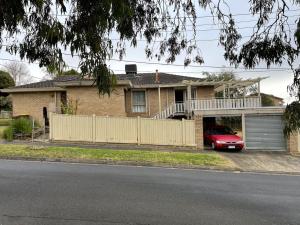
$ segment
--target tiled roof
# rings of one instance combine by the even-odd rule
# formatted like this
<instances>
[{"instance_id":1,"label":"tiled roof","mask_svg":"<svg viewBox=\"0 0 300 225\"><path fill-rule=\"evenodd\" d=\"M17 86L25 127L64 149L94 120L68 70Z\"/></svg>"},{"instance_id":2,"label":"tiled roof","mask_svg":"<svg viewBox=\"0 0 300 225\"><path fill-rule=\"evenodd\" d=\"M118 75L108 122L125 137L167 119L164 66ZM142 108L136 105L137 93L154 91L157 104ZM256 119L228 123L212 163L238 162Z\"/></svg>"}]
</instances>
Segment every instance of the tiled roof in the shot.
<instances>
[{"instance_id":1,"label":"tiled roof","mask_svg":"<svg viewBox=\"0 0 300 225\"><path fill-rule=\"evenodd\" d=\"M42 81L28 84L16 86L15 87L11 87L15 89L16 88L47 88L54 87L54 83L53 80L45 80L47 81Z\"/></svg>"},{"instance_id":2,"label":"tiled roof","mask_svg":"<svg viewBox=\"0 0 300 225\"><path fill-rule=\"evenodd\" d=\"M118 74L116 75L119 80L130 80L133 85L146 85L157 84L155 81L156 73L140 73L136 75ZM185 80L200 81L204 80L203 79L177 75L164 73L159 73L159 84L166 84L179 83Z\"/></svg>"},{"instance_id":3,"label":"tiled roof","mask_svg":"<svg viewBox=\"0 0 300 225\"><path fill-rule=\"evenodd\" d=\"M120 74L116 74L118 80L130 80L133 85L151 85L156 84L155 79L156 73L139 73L136 75ZM64 82L80 80L81 78L77 75L69 75L67 76L63 76L53 79L55 80L50 80L33 83L14 87L15 88L46 88L55 87L55 82ZM159 73L159 84L166 84L179 83L185 80L200 81L204 79L177 75L164 73Z\"/></svg>"}]
</instances>

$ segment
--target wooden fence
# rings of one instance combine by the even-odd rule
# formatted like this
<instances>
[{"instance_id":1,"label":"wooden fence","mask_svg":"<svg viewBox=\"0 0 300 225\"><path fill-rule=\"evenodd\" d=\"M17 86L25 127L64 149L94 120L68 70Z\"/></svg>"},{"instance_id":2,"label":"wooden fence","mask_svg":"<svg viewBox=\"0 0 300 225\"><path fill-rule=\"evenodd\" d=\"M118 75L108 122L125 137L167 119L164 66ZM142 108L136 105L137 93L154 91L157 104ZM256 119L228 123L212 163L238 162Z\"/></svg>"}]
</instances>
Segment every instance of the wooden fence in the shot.
<instances>
[{"instance_id":1,"label":"wooden fence","mask_svg":"<svg viewBox=\"0 0 300 225\"><path fill-rule=\"evenodd\" d=\"M98 142L113 143L126 143L137 144L160 145L183 146L196 146L195 141L195 124L193 120L156 120L147 118L133 117L101 117L97 116L69 115L55 114L51 113L50 118L50 140L71 141Z\"/></svg>"}]
</instances>

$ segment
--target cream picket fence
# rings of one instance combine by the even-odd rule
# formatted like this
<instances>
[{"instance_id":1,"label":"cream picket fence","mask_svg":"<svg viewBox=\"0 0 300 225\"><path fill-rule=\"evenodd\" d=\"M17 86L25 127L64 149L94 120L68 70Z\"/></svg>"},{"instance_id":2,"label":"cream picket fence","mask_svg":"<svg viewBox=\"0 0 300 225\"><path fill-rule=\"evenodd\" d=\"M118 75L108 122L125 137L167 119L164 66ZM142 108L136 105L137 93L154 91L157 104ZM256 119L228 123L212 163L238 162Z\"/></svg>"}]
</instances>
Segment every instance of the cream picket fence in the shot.
<instances>
[{"instance_id":1,"label":"cream picket fence","mask_svg":"<svg viewBox=\"0 0 300 225\"><path fill-rule=\"evenodd\" d=\"M55 114L51 113L50 118L50 139L60 141L78 141L91 142L114 143L124 143L137 144L158 145L185 146L196 146L195 141L195 122L192 120L158 120L146 118L134 117L103 117L97 116L69 115Z\"/></svg>"}]
</instances>

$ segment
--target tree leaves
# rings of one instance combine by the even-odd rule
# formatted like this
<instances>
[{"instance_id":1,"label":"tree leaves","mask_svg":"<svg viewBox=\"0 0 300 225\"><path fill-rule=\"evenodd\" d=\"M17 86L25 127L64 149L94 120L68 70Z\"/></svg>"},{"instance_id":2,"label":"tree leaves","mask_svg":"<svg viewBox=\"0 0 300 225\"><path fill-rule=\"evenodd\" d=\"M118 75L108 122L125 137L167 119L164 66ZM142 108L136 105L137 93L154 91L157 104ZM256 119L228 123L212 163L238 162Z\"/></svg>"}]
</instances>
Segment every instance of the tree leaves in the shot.
<instances>
[{"instance_id":1,"label":"tree leaves","mask_svg":"<svg viewBox=\"0 0 300 225\"><path fill-rule=\"evenodd\" d=\"M284 134L287 138L288 137L294 132L300 131L300 103L299 101L295 101L290 104L287 105L285 112L283 117L285 125L284 130Z\"/></svg>"},{"instance_id":2,"label":"tree leaves","mask_svg":"<svg viewBox=\"0 0 300 225\"><path fill-rule=\"evenodd\" d=\"M80 69L83 76L89 76L94 79L100 93L108 93L113 89L104 86L112 83L113 73L109 79L107 72L111 71L106 67L106 61L116 55L121 59L125 55L128 43L135 47L140 43L136 40L140 37L146 40L145 54L150 59L155 58L159 60L165 59L169 63L173 63L178 55L183 53L186 55L181 65L187 66L193 62L200 64L205 61L201 53L202 46L196 41L197 33L197 18L200 14L199 8L209 9L215 21L220 27L220 37L219 42L224 49L224 56L233 65L243 64L247 68L253 68L261 62L265 62L269 66L273 64L281 64L285 58L292 67L299 54L300 46L300 21L294 33L290 35L292 31L286 30L288 17L286 13L287 7L286 1L280 0L249 0L249 13L259 16L252 36L243 46L238 46L241 40L241 35L236 24L236 19L230 12L225 1L213 1L203 0L196 2L189 0L121 0L103 0L99 1L83 0L0 0L0 45L4 31L8 33L12 44L6 48L10 53L17 54L31 62L38 61L40 66L59 71L65 66L63 51L70 51L72 55L78 55L80 60ZM299 88L299 77L295 74L294 88ZM24 39L21 41L16 38L20 32L26 32ZM275 11L275 20L271 20L270 15ZM299 1L290 0L292 4L299 5ZM187 25L192 30L186 30ZM103 76L100 71L104 72Z\"/></svg>"}]
</instances>

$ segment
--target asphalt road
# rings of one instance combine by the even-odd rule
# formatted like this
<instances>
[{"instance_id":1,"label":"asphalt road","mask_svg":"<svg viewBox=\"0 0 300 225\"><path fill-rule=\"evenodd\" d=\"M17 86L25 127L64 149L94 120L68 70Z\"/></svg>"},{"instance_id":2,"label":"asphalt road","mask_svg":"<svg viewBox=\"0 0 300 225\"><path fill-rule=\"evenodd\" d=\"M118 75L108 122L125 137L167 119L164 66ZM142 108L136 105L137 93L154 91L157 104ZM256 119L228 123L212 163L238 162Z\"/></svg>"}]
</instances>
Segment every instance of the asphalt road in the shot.
<instances>
[{"instance_id":1,"label":"asphalt road","mask_svg":"<svg viewBox=\"0 0 300 225\"><path fill-rule=\"evenodd\" d=\"M196 224L233 225L246 224L269 225L300 225L300 176L294 176L216 172L206 171L120 166L70 164L12 161L0 160L0 225L47 225L51 224L78 225L94 224L109 225L161 225L183 225Z\"/></svg>"}]
</instances>

